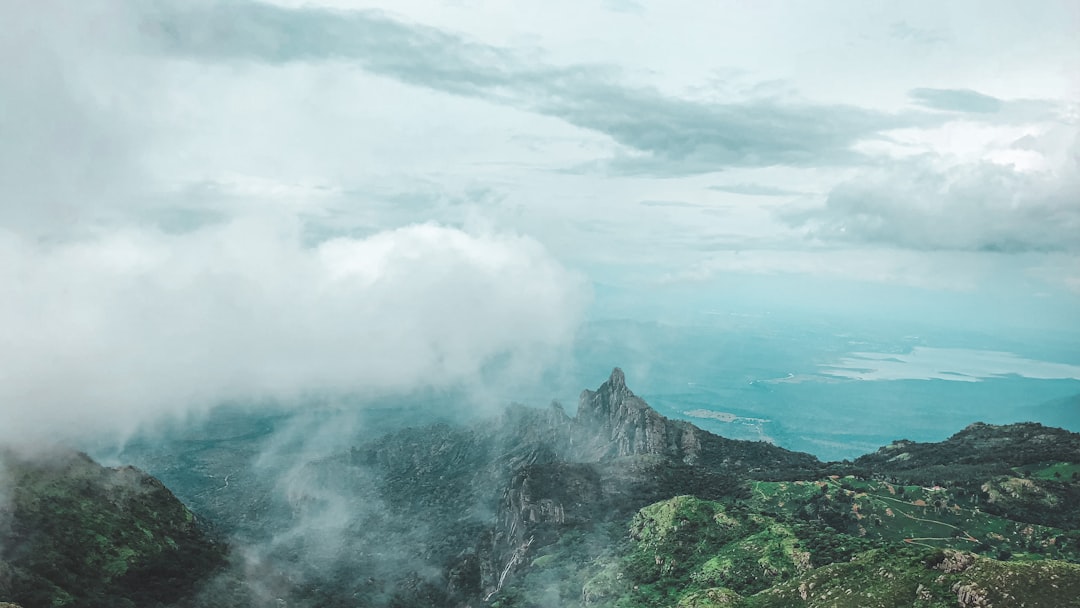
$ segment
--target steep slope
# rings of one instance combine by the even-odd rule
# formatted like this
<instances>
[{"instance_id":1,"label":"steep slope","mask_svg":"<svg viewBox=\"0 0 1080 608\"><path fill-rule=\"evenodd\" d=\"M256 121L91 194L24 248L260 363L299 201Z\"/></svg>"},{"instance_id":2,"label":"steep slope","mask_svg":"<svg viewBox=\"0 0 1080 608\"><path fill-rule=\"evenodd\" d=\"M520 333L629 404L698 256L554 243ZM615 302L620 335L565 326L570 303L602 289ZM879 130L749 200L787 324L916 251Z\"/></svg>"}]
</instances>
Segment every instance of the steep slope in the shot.
<instances>
[{"instance_id":1,"label":"steep slope","mask_svg":"<svg viewBox=\"0 0 1080 608\"><path fill-rule=\"evenodd\" d=\"M176 601L191 594L203 578L223 563L223 548L208 539L192 514L159 481L132 467L104 468L83 454L70 452L27 458L11 452L0 452L0 463L9 493L7 504L0 507L0 600L10 600L28 608L51 606L108 607L147 606Z\"/></svg>"},{"instance_id":2,"label":"steep slope","mask_svg":"<svg viewBox=\"0 0 1080 608\"><path fill-rule=\"evenodd\" d=\"M742 482L752 473L765 479L790 479L822 472L822 464L813 456L793 452L766 443L731 440L708 433L688 423L670 420L656 412L626 386L624 374L618 367L596 391L583 391L576 415L572 419L556 414L545 419L554 427L569 433L569 446L565 434L540 432L554 439L552 453L557 458L535 461L515 471L502 495L490 546L480 548L481 562L487 565L480 583L487 596L497 593L518 568L530 561L538 549L559 539L569 529L600 525L626 517L645 505L678 494L693 494L706 498L735 497L746 492Z\"/></svg>"},{"instance_id":3,"label":"steep slope","mask_svg":"<svg viewBox=\"0 0 1080 608\"><path fill-rule=\"evenodd\" d=\"M599 388L582 392L576 415L568 416L559 405L539 409L515 406L488 424L466 427L440 425L402 430L352 450L351 462L371 473L389 513L424 512L424 532L398 545L418 562L436 565L443 574L422 584L392 584L392 602L472 606L485 599L503 606L537 606L535 578L547 579L544 588L560 597L548 605L574 605L585 589L595 603L614 593L605 576L625 582L634 578L610 565L622 559L612 553L626 539L624 524L649 505L685 494L698 501L721 501L751 532L737 543L712 548L713 555L701 554L696 587L702 598L756 593L764 582L784 580L808 565L821 567L871 548L922 536L943 536L942 545L973 546L970 533L985 541L983 552L1073 555L1070 538L1062 529L1036 526L1023 537L1024 524L976 514L979 504L966 486L947 495L911 486L904 506L889 494L889 484L878 484L870 497L868 482L839 479L841 475L874 476L872 455L854 464L827 463L765 443L730 440L660 415L628 388L623 373L617 368ZM944 444L912 444L918 452L881 467L886 476L931 466L977 487L994 480L994 473L1043 460L1068 457L1072 433L1020 424L1014 430L972 427ZM664 576L637 583L640 590L681 589ZM1064 507L1056 505L1028 518L1039 524ZM610 570L579 578L594 563L608 563ZM667 563L663 549L650 554L641 563ZM723 580L736 588L720 591L704 585L710 580ZM949 468L958 448L967 452L955 471ZM753 569L768 561L772 579ZM566 570L557 566L565 555L573 555ZM576 592L557 580L578 581ZM1015 446L1023 455L998 454ZM774 500L757 500L765 490ZM863 520L859 508L876 518Z\"/></svg>"},{"instance_id":4,"label":"steep slope","mask_svg":"<svg viewBox=\"0 0 1080 608\"><path fill-rule=\"evenodd\" d=\"M822 465L816 458L764 443L731 440L707 433L689 424L664 418L628 389L622 371L617 369L596 391L583 391L575 417L568 416L558 403L547 408L511 407L490 423L466 427L443 425L404 429L352 449L349 462L372 473L387 513L410 513L422 508L426 535L396 545L417 563L430 563L442 569L445 579L434 584L446 605L494 595L535 557L537 551L570 531L589 529L628 517L645 505L682 493L713 498L745 495L744 481L752 474L765 479L790 479L822 473ZM383 519L385 528L394 526L391 516Z\"/></svg>"}]
</instances>

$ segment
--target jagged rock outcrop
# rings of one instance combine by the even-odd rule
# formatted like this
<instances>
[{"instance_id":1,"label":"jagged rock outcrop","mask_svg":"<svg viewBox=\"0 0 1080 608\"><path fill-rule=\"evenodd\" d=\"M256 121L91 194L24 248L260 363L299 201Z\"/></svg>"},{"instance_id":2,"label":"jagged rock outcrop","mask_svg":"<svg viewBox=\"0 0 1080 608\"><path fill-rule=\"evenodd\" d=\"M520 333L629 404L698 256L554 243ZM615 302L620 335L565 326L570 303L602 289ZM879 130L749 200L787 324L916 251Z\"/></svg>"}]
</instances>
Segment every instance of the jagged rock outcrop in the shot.
<instances>
[{"instance_id":1,"label":"jagged rock outcrop","mask_svg":"<svg viewBox=\"0 0 1080 608\"><path fill-rule=\"evenodd\" d=\"M596 461L645 454L669 457L688 464L697 464L701 456L701 431L690 424L672 421L662 416L627 388L623 371L616 367L608 380L596 391L585 390L581 396L575 422L576 443L574 453L576 458L583 461Z\"/></svg>"},{"instance_id":2,"label":"jagged rock outcrop","mask_svg":"<svg viewBox=\"0 0 1080 608\"><path fill-rule=\"evenodd\" d=\"M526 466L515 474L504 491L498 508L497 521L490 534L490 544L481 549L487 565L483 570L482 582L487 594L497 591L518 566L522 565L532 546L540 547L555 541L561 532L573 526L586 525L598 519L598 509L604 504L604 491L601 473L592 464L582 463L551 462Z\"/></svg>"},{"instance_id":3,"label":"jagged rock outcrop","mask_svg":"<svg viewBox=\"0 0 1080 608\"><path fill-rule=\"evenodd\" d=\"M794 479L820 472L821 462L809 454L793 452L767 443L727 439L702 430L690 423L668 419L657 412L628 388L622 370L615 368L608 380L595 391L584 391L581 395L577 414L574 420L574 458L580 461L595 462L632 456L649 455L688 465L741 474L753 472L756 477L764 479Z\"/></svg>"},{"instance_id":4,"label":"jagged rock outcrop","mask_svg":"<svg viewBox=\"0 0 1080 608\"><path fill-rule=\"evenodd\" d=\"M511 410L504 418L500 436L511 439L501 461L511 475L502 493L489 544L481 549L485 559L482 584L488 594L497 591L532 549L553 542L564 529L626 515L648 504L683 492L709 498L741 493L740 481L751 472L762 479L791 479L818 473L822 465L816 458L765 443L732 440L714 435L686 422L671 420L659 414L627 387L623 372L616 367L607 381L595 391L583 391L575 417L570 418L557 406L547 410Z\"/></svg>"}]
</instances>

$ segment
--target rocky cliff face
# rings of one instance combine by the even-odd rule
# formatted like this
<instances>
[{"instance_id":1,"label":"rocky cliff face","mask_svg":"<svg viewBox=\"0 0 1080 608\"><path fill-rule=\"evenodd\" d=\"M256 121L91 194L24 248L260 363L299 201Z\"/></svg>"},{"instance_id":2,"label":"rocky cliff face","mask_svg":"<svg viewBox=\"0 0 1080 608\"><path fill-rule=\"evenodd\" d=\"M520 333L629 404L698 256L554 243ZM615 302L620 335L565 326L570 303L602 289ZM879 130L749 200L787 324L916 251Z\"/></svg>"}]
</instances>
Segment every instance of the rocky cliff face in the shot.
<instances>
[{"instance_id":1,"label":"rocky cliff face","mask_svg":"<svg viewBox=\"0 0 1080 608\"><path fill-rule=\"evenodd\" d=\"M576 444L573 456L583 461L591 462L643 454L667 457L689 464L697 464L701 457L701 431L692 425L674 422L663 417L627 388L623 372L616 367L608 380L596 391L585 390L581 395L577 414L574 420Z\"/></svg>"},{"instance_id":2,"label":"rocky cliff face","mask_svg":"<svg viewBox=\"0 0 1080 608\"><path fill-rule=\"evenodd\" d=\"M586 462L600 462L624 457L645 455L659 457L668 461L736 474L754 473L760 479L794 479L813 474L821 469L821 462L811 455L793 452L767 443L732 440L702 430L687 422L671 420L661 415L627 388L623 372L616 367L608 380L595 391L584 391L580 397L579 408L574 421L574 459Z\"/></svg>"},{"instance_id":3,"label":"rocky cliff face","mask_svg":"<svg viewBox=\"0 0 1080 608\"><path fill-rule=\"evenodd\" d=\"M769 444L728 440L660 415L628 388L622 371L617 368L598 389L583 392L576 415L571 418L557 403L543 409L512 405L496 420L470 427L435 426L402 430L353 450L350 460L374 473L379 493L391 512L405 514L422 507L424 522L440 540L425 539L414 548L400 542L398 547L429 563L446 564L445 605L492 595L534 558L537 550L557 540L564 532L628 516L645 505L684 492L706 497L732 496L744 491L740 483L750 469L765 478L790 478L819 470L821 463L811 456L793 453Z\"/></svg>"},{"instance_id":4,"label":"rocky cliff face","mask_svg":"<svg viewBox=\"0 0 1080 608\"><path fill-rule=\"evenodd\" d=\"M498 591L532 551L553 541L566 529L623 517L646 505L681 492L706 497L739 495L742 477L752 471L763 478L793 478L821 471L821 463L810 455L795 453L765 443L730 440L708 433L688 423L670 420L659 414L627 387L624 374L618 367L596 391L583 391L575 418L569 418L560 409L516 413L516 422L503 427L502 436L511 437L518 453L531 455L505 470L509 473L497 509L497 522L490 534L491 544L479 549L485 564L481 584L487 595Z\"/></svg>"}]
</instances>

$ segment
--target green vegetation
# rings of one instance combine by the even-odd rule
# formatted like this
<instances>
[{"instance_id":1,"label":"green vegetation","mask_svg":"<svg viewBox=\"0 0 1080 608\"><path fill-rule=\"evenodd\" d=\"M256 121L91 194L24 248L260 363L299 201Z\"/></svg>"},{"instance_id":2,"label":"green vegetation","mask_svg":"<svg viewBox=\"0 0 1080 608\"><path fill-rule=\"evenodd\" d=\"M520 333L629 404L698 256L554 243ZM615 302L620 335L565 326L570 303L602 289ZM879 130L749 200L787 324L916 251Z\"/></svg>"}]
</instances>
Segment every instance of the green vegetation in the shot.
<instances>
[{"instance_id":1,"label":"green vegetation","mask_svg":"<svg viewBox=\"0 0 1080 608\"><path fill-rule=\"evenodd\" d=\"M1022 467L1016 467L1013 469L1018 475L1037 479L1057 481L1073 481L1080 480L1080 463L1062 462L1055 462L1055 463L1027 465Z\"/></svg>"},{"instance_id":2,"label":"green vegetation","mask_svg":"<svg viewBox=\"0 0 1080 608\"><path fill-rule=\"evenodd\" d=\"M799 541L790 528L777 523L774 519L691 496L679 496L644 507L633 516L628 524L567 532L554 544L544 547L523 576L501 591L492 605L499 608L582 605L617 608L644 606L708 606L720 597L738 597L740 591L754 591L809 567L809 557L798 549ZM729 591L713 590L722 579L733 587Z\"/></svg>"},{"instance_id":3,"label":"green vegetation","mask_svg":"<svg viewBox=\"0 0 1080 608\"><path fill-rule=\"evenodd\" d=\"M739 608L786 608L792 606L843 608L891 608L897 606L911 606L923 608L947 608L985 606L1005 607L1012 606L1063 608L1080 606L1080 566L1059 561L1021 562L1004 562L951 550L939 551L917 548L891 548L865 552L852 561L820 568L747 599Z\"/></svg>"},{"instance_id":4,"label":"green vegetation","mask_svg":"<svg viewBox=\"0 0 1080 608\"><path fill-rule=\"evenodd\" d=\"M3 452L0 461L14 490L3 516L9 525L0 534L0 572L6 571L9 576L0 577L0 599L12 600L28 608L43 606L116 607L153 605L163 597L180 598L192 592L198 580L223 562L223 550L205 537L189 511L158 481L133 468L105 469L82 454L69 453L31 462Z\"/></svg>"},{"instance_id":5,"label":"green vegetation","mask_svg":"<svg viewBox=\"0 0 1080 608\"><path fill-rule=\"evenodd\" d=\"M997 427L976 424L937 445L899 441L853 462L824 463L765 444L727 440L663 418L629 393L615 373L603 391L586 393L583 404L594 411L584 426L557 407L543 413L520 408L492 428L464 429L444 425L399 431L340 455L304 465L303 476L315 487L335 489L344 497L343 544L325 561L305 561L305 551L323 549L320 536L300 536L261 555L258 565L239 558L223 573L224 550L206 538L194 516L160 482L132 468L106 469L77 453L30 461L0 452L7 491L0 513L0 601L15 601L24 608L54 607L243 608L276 604L302 608L450 606L636 608L921 607L1047 606L1080 608L1080 435L1031 424ZM231 500L250 499L231 516L271 505L270 516L253 522L269 539L297 514L297 504L265 502L256 483ZM300 504L300 513L320 514L318 499Z\"/></svg>"},{"instance_id":6,"label":"green vegetation","mask_svg":"<svg viewBox=\"0 0 1080 608\"><path fill-rule=\"evenodd\" d=\"M836 531L883 546L892 543L903 543L931 548L949 548L991 555L1008 554L1032 559L1049 558L1080 562L1080 543L1074 542L1074 533L1066 530L1014 520L982 510L980 497L949 488L894 485L886 482L848 478L828 478L814 482L751 482L751 498L748 502L754 508L828 525Z\"/></svg>"},{"instance_id":7,"label":"green vegetation","mask_svg":"<svg viewBox=\"0 0 1080 608\"><path fill-rule=\"evenodd\" d=\"M835 488L836 496L843 496L836 479L821 483L755 484L755 494L766 497L764 505L785 508L789 514L766 515L743 504L733 506L683 495L647 506L634 515L620 541L612 529L603 534L572 532L544 550L524 576L498 596L492 605L498 608L583 605L600 608L713 608L779 608L793 606L848 608L911 606L926 608L991 606L1080 607L1080 565L1032 554L1013 555L1008 562L961 550L936 548L884 538L861 538L798 519L803 506ZM911 487L905 492L914 501L924 500L920 490ZM860 487L858 501L865 501L868 487Z\"/></svg>"}]
</instances>

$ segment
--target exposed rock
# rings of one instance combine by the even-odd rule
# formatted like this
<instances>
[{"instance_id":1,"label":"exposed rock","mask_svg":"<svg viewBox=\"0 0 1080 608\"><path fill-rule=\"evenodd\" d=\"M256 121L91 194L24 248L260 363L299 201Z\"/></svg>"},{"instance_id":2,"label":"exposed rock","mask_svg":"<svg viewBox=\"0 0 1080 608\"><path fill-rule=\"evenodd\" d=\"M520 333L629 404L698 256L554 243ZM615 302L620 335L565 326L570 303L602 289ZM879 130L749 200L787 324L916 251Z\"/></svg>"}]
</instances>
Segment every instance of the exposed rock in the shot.
<instances>
[{"instance_id":1,"label":"exposed rock","mask_svg":"<svg viewBox=\"0 0 1080 608\"><path fill-rule=\"evenodd\" d=\"M593 462L639 455L657 456L691 466L701 466L714 470L745 473L752 471L760 478L795 478L820 472L821 464L814 456L794 452L766 443L727 439L702 430L687 422L671 420L659 414L626 386L624 373L616 367L608 380L595 391L584 391L580 398L578 411L574 421L574 457L580 461Z\"/></svg>"},{"instance_id":2,"label":"exposed rock","mask_svg":"<svg viewBox=\"0 0 1080 608\"><path fill-rule=\"evenodd\" d=\"M966 571L974 565L977 559L974 554L952 550L946 550L944 559L934 567L949 574L957 573Z\"/></svg>"},{"instance_id":3,"label":"exposed rock","mask_svg":"<svg viewBox=\"0 0 1080 608\"><path fill-rule=\"evenodd\" d=\"M985 590L975 583L968 583L966 584L956 583L952 589L957 595L958 604L963 608L991 608L992 605Z\"/></svg>"},{"instance_id":4,"label":"exposed rock","mask_svg":"<svg viewBox=\"0 0 1080 608\"><path fill-rule=\"evenodd\" d=\"M701 443L697 435L702 432L691 424L674 422L660 415L626 387L624 373L616 367L608 380L595 392L586 390L582 393L576 419L578 440L574 456L585 461L595 461L644 454L667 456L689 464L697 464L701 455Z\"/></svg>"},{"instance_id":5,"label":"exposed rock","mask_svg":"<svg viewBox=\"0 0 1080 608\"><path fill-rule=\"evenodd\" d=\"M752 470L762 478L783 478L820 471L821 463L812 456L791 452L766 443L730 440L705 432L688 423L667 419L628 389L623 372L618 367L596 391L583 391L575 418L569 418L557 403L544 410L518 406L509 408L496 428L474 440L492 445L489 451L498 456L485 478L495 481L496 493L502 497L497 506L496 524L478 552L482 558L482 586L487 594L495 592L525 559L525 552L554 542L565 528L628 515L642 507L677 493L692 493L705 498L741 493L740 476Z\"/></svg>"}]
</instances>

